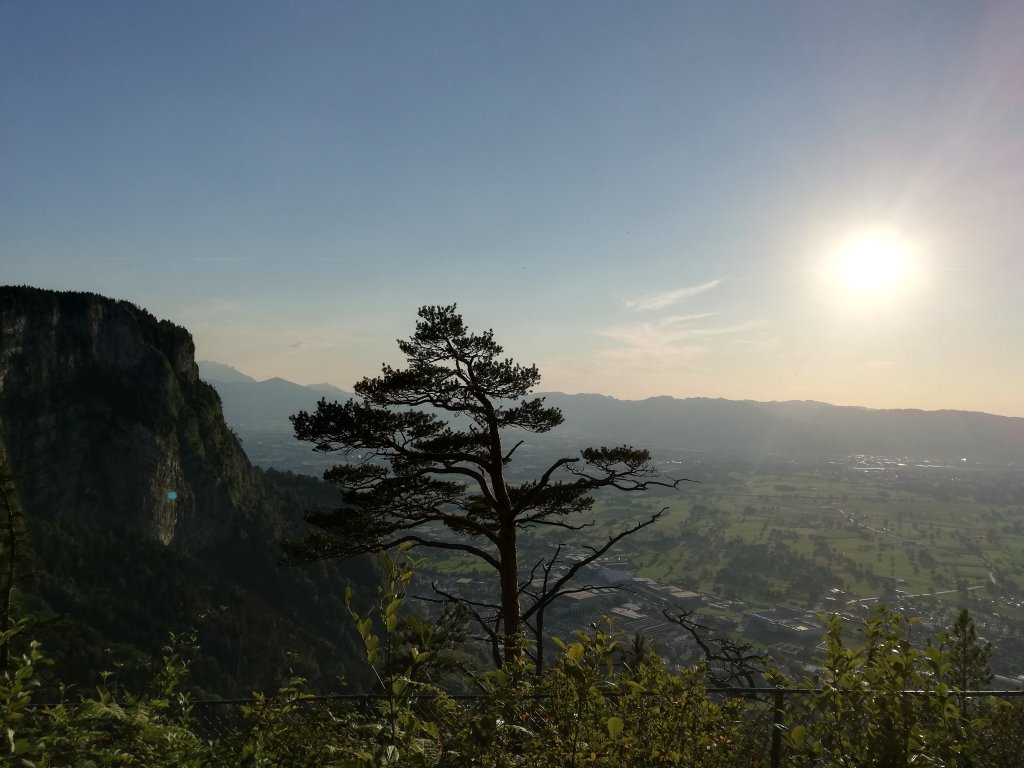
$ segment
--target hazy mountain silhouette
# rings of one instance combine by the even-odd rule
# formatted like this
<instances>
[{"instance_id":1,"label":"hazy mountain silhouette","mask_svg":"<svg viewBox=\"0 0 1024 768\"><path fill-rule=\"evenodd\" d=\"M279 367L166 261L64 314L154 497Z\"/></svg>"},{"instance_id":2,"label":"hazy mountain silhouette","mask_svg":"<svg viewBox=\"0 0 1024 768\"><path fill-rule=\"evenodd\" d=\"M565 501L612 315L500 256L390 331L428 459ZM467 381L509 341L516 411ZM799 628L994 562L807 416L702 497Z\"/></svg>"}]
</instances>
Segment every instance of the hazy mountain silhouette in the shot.
<instances>
[{"instance_id":1,"label":"hazy mountain silhouette","mask_svg":"<svg viewBox=\"0 0 1024 768\"><path fill-rule=\"evenodd\" d=\"M277 377L258 382L228 366L207 361L202 361L198 364L200 377L213 385L221 397L225 420L235 429L244 432L255 430L291 432L290 416L302 410L314 410L318 401L325 397L329 400L347 400L352 394L329 384L305 386Z\"/></svg>"},{"instance_id":2,"label":"hazy mountain silhouette","mask_svg":"<svg viewBox=\"0 0 1024 768\"><path fill-rule=\"evenodd\" d=\"M657 397L636 401L620 400L605 395L550 392L540 394L563 411L566 422L552 433L551 439L580 446L624 442L665 452L693 451L723 454L780 454L798 458L841 457L857 454L918 457L944 461L961 460L1024 464L1024 419L961 411L886 410L833 405L812 401L763 402L702 398ZM223 399L226 421L243 432L256 429L291 435L289 416L301 410L312 410L320 398L343 401L352 394L329 384L306 387L278 378L262 381L219 381L208 375Z\"/></svg>"},{"instance_id":3,"label":"hazy mountain silhouette","mask_svg":"<svg viewBox=\"0 0 1024 768\"><path fill-rule=\"evenodd\" d=\"M346 399L352 396L352 393L346 391L336 386L325 382L308 386L309 389L322 393L329 399L332 397L336 397L340 399Z\"/></svg>"},{"instance_id":4,"label":"hazy mountain silhouette","mask_svg":"<svg viewBox=\"0 0 1024 768\"><path fill-rule=\"evenodd\" d=\"M200 373L200 377L204 380L211 383L215 382L220 383L245 382L255 383L256 379L247 375L228 365L216 362L205 360L201 360L196 362Z\"/></svg>"},{"instance_id":5,"label":"hazy mountain silhouette","mask_svg":"<svg viewBox=\"0 0 1024 768\"><path fill-rule=\"evenodd\" d=\"M546 393L547 402L562 409L566 422L563 432L578 436L584 443L596 440L636 443L658 449L753 454L773 453L801 457L834 457L862 454L953 460L967 459L1010 464L1024 462L1024 419L961 411L885 410L830 405L812 401L763 402L716 399L658 397L640 401L623 401L600 395L573 395Z\"/></svg>"}]
</instances>

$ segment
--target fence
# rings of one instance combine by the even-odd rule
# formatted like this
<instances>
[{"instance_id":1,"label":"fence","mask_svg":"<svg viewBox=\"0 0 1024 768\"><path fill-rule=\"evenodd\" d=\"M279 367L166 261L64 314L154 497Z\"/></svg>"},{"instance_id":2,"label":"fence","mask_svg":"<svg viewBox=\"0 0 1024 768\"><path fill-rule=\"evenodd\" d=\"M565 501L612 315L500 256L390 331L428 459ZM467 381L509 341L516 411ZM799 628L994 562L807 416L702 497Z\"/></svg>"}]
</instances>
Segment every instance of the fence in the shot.
<instances>
[{"instance_id":1,"label":"fence","mask_svg":"<svg viewBox=\"0 0 1024 768\"><path fill-rule=\"evenodd\" d=\"M796 707L810 705L813 694L821 693L822 689L765 687L761 688L706 688L709 695L720 700L738 696L748 702L745 730L763 757L756 764L780 768L784 759L784 737L787 715L798 714ZM260 707L271 705L253 699L195 701L192 705L193 729L206 738L215 739L238 733L245 726L246 718L243 713L248 709L250 722L260 718ZM370 719L377 717L390 699L382 694L339 694L317 696L303 695L285 703L295 719L319 714L342 720L362 716ZM423 696L412 699L412 706L419 716L433 721L444 730L457 729L466 722L466 717L452 717L449 710L440 710L432 706L437 697ZM951 692L951 696L968 700L981 699L1018 699L1024 702L1024 690L969 690ZM481 695L454 695L446 698L456 704L462 715L469 716L489 700ZM899 691L900 696L915 697L937 696L936 691L918 690ZM533 723L540 731L546 727L546 723ZM854 692L837 690L838 695Z\"/></svg>"}]
</instances>

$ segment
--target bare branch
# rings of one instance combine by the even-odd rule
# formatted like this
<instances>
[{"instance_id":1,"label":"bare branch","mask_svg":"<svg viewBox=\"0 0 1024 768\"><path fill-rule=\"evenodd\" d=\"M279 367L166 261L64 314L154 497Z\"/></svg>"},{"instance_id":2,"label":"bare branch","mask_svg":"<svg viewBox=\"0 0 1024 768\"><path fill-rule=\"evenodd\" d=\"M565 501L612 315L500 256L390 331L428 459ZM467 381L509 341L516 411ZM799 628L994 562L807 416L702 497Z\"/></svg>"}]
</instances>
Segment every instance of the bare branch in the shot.
<instances>
[{"instance_id":1,"label":"bare branch","mask_svg":"<svg viewBox=\"0 0 1024 768\"><path fill-rule=\"evenodd\" d=\"M285 552L284 565L293 566L321 560L354 557L360 555L388 550L399 546L404 543L410 543L414 546L420 546L468 553L482 560L496 570L501 569L500 561L487 551L466 543L427 539L418 535L406 535L387 540L369 543L365 545L346 545L340 542L333 546L334 541L320 541L315 537L311 536L299 542L286 541L281 544Z\"/></svg>"},{"instance_id":2,"label":"bare branch","mask_svg":"<svg viewBox=\"0 0 1024 768\"><path fill-rule=\"evenodd\" d=\"M526 529L543 525L560 528L571 531L577 531L592 527L596 524L593 520L587 522L576 524L571 524L559 519L549 519L546 517L552 513L546 513L542 514L521 519L521 528Z\"/></svg>"},{"instance_id":3,"label":"bare branch","mask_svg":"<svg viewBox=\"0 0 1024 768\"><path fill-rule=\"evenodd\" d=\"M388 549L406 542L412 542L414 546L421 546L469 553L479 558L496 570L500 570L501 564L499 560L486 551L468 544L424 539L418 536L406 536L395 540L395 542L387 547Z\"/></svg>"},{"instance_id":4,"label":"bare branch","mask_svg":"<svg viewBox=\"0 0 1024 768\"><path fill-rule=\"evenodd\" d=\"M758 686L758 677L762 676L765 669L765 659L763 655L753 651L750 643L743 642L738 643L725 635L712 639L712 629L699 623L692 618L694 612L681 609L676 614L666 609L661 612L667 620L687 631L701 649L708 664L709 678L716 687L727 687L754 688Z\"/></svg>"},{"instance_id":5,"label":"bare branch","mask_svg":"<svg viewBox=\"0 0 1024 768\"><path fill-rule=\"evenodd\" d=\"M520 440L506 453L502 460L506 464L510 462L512 456L518 448L526 442L524 440Z\"/></svg>"},{"instance_id":6,"label":"bare branch","mask_svg":"<svg viewBox=\"0 0 1024 768\"><path fill-rule=\"evenodd\" d=\"M654 514L648 519L640 522L630 528L626 529L611 537L600 547L587 547L591 553L571 566L566 573L559 577L549 589L545 588L545 594L523 613L524 620L545 607L561 594L560 590L568 582L584 567L588 566L604 554L620 540L639 531L656 522L664 515L668 508L667 507ZM561 548L556 550L555 559L560 554ZM554 566L554 557L550 562L549 569Z\"/></svg>"},{"instance_id":7,"label":"bare branch","mask_svg":"<svg viewBox=\"0 0 1024 768\"><path fill-rule=\"evenodd\" d=\"M539 493L548 486L555 471L562 467L579 461L580 459L576 457L567 457L559 459L550 466L543 474L531 491L524 496L516 506L515 510L517 514L531 507Z\"/></svg>"},{"instance_id":8,"label":"bare branch","mask_svg":"<svg viewBox=\"0 0 1024 768\"><path fill-rule=\"evenodd\" d=\"M442 589L434 582L432 586L433 591L442 597L444 602L460 604L465 607L474 621L484 633L491 647L492 655L495 666L501 666L500 640L501 606L488 603L475 602L453 594ZM495 612L491 618L484 618L477 608L493 609ZM442 602L427 598L419 598L429 602Z\"/></svg>"}]
</instances>

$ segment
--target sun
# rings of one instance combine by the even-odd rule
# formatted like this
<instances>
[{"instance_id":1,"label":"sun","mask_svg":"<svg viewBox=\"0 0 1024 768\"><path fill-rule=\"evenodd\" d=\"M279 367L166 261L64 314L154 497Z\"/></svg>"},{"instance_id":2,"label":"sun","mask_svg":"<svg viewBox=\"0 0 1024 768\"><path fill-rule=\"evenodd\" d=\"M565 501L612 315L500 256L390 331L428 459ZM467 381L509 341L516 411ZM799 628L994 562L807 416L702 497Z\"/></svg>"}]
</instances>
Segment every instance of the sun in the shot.
<instances>
[{"instance_id":1,"label":"sun","mask_svg":"<svg viewBox=\"0 0 1024 768\"><path fill-rule=\"evenodd\" d=\"M835 273L842 285L852 293L864 296L880 296L891 292L901 285L907 276L911 265L911 248L901 237L886 233L870 233L853 236L841 245L835 256Z\"/></svg>"}]
</instances>

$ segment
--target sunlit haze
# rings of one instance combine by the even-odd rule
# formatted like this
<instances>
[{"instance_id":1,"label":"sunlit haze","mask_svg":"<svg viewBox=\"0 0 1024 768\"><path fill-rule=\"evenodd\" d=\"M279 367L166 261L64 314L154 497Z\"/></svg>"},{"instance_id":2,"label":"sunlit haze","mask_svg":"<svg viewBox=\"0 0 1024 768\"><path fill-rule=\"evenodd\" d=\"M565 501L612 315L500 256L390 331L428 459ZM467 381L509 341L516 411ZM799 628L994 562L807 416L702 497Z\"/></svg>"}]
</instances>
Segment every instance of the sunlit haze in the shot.
<instances>
[{"instance_id":1,"label":"sunlit haze","mask_svg":"<svg viewBox=\"0 0 1024 768\"><path fill-rule=\"evenodd\" d=\"M898 290L902 281L907 278L910 266L910 246L895 236L883 233L869 233L855 236L841 246L836 257L836 272L844 287L857 294L868 295L879 295Z\"/></svg>"},{"instance_id":2,"label":"sunlit haze","mask_svg":"<svg viewBox=\"0 0 1024 768\"><path fill-rule=\"evenodd\" d=\"M1024 228L1024 4L1011 2L847 3L396 2L56 2L0 3L0 283L96 292L131 301L192 331L199 358L228 363L251 376L344 386L400 359L393 340L411 333L418 305L458 303L471 328L491 328L510 355L541 368L544 389L639 399L659 395L764 400L812 399L849 406L970 409L1023 417Z\"/></svg>"}]
</instances>

